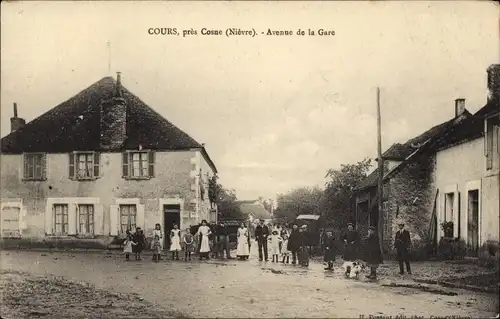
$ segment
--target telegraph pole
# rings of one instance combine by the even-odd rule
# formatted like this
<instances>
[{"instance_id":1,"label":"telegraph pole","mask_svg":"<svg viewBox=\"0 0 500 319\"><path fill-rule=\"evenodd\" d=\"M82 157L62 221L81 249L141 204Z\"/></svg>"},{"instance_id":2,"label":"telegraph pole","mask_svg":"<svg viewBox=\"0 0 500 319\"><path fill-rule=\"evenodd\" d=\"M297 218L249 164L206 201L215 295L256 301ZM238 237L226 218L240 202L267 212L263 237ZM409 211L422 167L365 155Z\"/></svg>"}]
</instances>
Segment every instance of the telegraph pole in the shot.
<instances>
[{"instance_id":1,"label":"telegraph pole","mask_svg":"<svg viewBox=\"0 0 500 319\"><path fill-rule=\"evenodd\" d=\"M377 147L378 153L378 185L377 189L378 205L378 229L380 245L382 252L383 234L383 222L384 224L382 201L383 203L383 185L384 165L382 155L381 139L382 141L381 132L381 119L380 96L380 89L381 88L377 87L377 133L378 143Z\"/></svg>"}]
</instances>

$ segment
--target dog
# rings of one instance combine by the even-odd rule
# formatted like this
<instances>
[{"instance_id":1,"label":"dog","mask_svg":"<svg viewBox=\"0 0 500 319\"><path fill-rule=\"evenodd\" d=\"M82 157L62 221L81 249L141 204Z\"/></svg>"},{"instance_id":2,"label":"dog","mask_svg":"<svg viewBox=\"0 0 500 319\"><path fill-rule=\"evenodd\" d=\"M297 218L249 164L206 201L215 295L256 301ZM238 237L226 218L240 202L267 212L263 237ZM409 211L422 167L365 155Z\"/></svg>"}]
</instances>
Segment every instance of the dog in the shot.
<instances>
[{"instance_id":1,"label":"dog","mask_svg":"<svg viewBox=\"0 0 500 319\"><path fill-rule=\"evenodd\" d=\"M359 275L362 273L365 268L364 264L358 261L351 262L349 261L345 261L342 266L344 270L346 278L357 279L359 279Z\"/></svg>"}]
</instances>

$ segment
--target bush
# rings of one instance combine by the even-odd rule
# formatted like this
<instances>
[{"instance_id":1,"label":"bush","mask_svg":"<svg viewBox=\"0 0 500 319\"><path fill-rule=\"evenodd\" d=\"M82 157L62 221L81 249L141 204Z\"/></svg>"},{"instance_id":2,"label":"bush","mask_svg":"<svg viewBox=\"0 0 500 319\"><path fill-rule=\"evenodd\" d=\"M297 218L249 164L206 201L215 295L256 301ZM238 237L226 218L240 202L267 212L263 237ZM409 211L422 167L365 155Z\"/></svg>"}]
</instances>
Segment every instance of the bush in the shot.
<instances>
[{"instance_id":1,"label":"bush","mask_svg":"<svg viewBox=\"0 0 500 319\"><path fill-rule=\"evenodd\" d=\"M441 238L438 245L438 257L443 260L451 260L462 259L466 254L466 245L464 240L458 238L442 237Z\"/></svg>"}]
</instances>

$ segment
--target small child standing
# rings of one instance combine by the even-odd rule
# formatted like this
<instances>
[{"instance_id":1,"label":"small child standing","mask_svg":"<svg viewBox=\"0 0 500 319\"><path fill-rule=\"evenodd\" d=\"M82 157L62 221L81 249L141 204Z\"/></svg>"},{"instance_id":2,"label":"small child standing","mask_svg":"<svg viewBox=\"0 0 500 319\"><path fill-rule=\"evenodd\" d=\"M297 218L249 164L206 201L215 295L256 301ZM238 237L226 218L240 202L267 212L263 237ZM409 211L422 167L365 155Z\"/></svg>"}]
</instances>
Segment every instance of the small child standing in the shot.
<instances>
[{"instance_id":1,"label":"small child standing","mask_svg":"<svg viewBox=\"0 0 500 319\"><path fill-rule=\"evenodd\" d=\"M157 262L160 260L161 254L161 246L160 237L157 235L154 236L152 245L153 249L153 261Z\"/></svg>"},{"instance_id":2,"label":"small child standing","mask_svg":"<svg viewBox=\"0 0 500 319\"><path fill-rule=\"evenodd\" d=\"M282 240L283 238L282 251L281 249L283 260L282 258L282 263L285 263L285 259L287 264L291 261L289 261L290 253L291 253L288 249L288 245L289 237L287 233L285 232L283 233L282 231Z\"/></svg>"},{"instance_id":3,"label":"small child standing","mask_svg":"<svg viewBox=\"0 0 500 319\"><path fill-rule=\"evenodd\" d=\"M334 239L332 231L328 230L326 233L326 237L323 238L324 257L324 261L327 265L327 267L325 267L325 270L333 270L333 265L335 261L335 239Z\"/></svg>"},{"instance_id":4,"label":"small child standing","mask_svg":"<svg viewBox=\"0 0 500 319\"><path fill-rule=\"evenodd\" d=\"M133 251L132 246L137 244L133 242L133 237L129 230L127 230L126 233L126 238L123 244L124 246L123 253L124 251L125 255L126 261L129 261L130 259L130 255Z\"/></svg>"},{"instance_id":5,"label":"small child standing","mask_svg":"<svg viewBox=\"0 0 500 319\"><path fill-rule=\"evenodd\" d=\"M191 233L190 228L187 228L185 233L183 237L184 248L185 256L185 260L191 260L191 254L195 251L194 238L192 234Z\"/></svg>"},{"instance_id":6,"label":"small child standing","mask_svg":"<svg viewBox=\"0 0 500 319\"><path fill-rule=\"evenodd\" d=\"M273 258L273 262L277 262L279 261L280 249L280 243L282 240L282 239L276 230L273 230L271 236L269 236L270 246L270 250Z\"/></svg>"},{"instance_id":7,"label":"small child standing","mask_svg":"<svg viewBox=\"0 0 500 319\"><path fill-rule=\"evenodd\" d=\"M179 251L181 251L180 238L180 231L177 226L178 225L174 224L170 234L171 240L171 245L170 250L172 253L172 260L179 260Z\"/></svg>"}]
</instances>

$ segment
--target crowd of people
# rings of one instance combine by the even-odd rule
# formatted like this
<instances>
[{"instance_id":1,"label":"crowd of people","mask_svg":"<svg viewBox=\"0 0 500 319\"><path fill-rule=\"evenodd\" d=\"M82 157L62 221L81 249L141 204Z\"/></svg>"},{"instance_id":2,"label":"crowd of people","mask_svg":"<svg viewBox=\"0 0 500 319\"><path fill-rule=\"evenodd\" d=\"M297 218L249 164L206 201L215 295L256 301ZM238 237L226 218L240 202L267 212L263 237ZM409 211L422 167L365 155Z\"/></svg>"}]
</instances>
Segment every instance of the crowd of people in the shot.
<instances>
[{"instance_id":1,"label":"crowd of people","mask_svg":"<svg viewBox=\"0 0 500 319\"><path fill-rule=\"evenodd\" d=\"M366 264L370 269L370 273L366 278L377 279L377 269L383 262L382 254L377 233L375 227L369 227L367 237L362 237L354 228L352 223L348 223L346 232L336 239L332 230L321 230L319 244L323 253L323 258L325 265L325 270L332 271L337 256L341 254L346 277L351 277L353 270L357 274ZM295 224L291 227L276 225L272 226L265 224L264 220L260 220L254 231L254 235L258 246L259 261L268 261L270 255L274 263L297 264L308 267L309 263L309 243L307 239L308 230L306 225L299 226ZM169 233L169 250L172 255L172 260L180 260L179 252L184 251L184 261L192 260L193 255L197 255L200 260L214 258L223 258L232 259L230 251L230 232L221 222L216 229L203 220L194 234L189 227L183 233L175 223ZM158 261L162 259L164 240L160 224L156 224L149 244L141 228L137 228L134 234L127 230L124 245L125 260L130 260L130 255L135 255L135 260L141 260L141 252L148 247L153 251L153 260ZM400 223L395 239L395 246L400 268L400 274L404 273L404 264L408 273L411 274L409 259L409 251L411 244L409 232L404 228L404 224ZM250 255L251 239L251 234L246 224L242 222L237 231L236 257L241 260L248 260Z\"/></svg>"}]
</instances>

